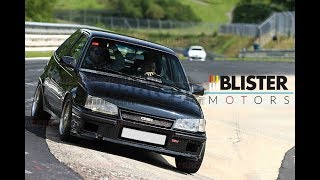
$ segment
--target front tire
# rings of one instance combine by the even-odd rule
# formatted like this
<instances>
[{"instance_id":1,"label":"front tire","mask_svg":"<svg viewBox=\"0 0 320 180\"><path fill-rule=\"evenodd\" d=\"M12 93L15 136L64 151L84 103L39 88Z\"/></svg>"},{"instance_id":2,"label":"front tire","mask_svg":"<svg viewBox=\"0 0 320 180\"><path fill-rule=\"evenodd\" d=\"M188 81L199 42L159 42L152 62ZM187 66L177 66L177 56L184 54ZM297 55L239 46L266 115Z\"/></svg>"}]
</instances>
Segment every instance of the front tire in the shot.
<instances>
[{"instance_id":1,"label":"front tire","mask_svg":"<svg viewBox=\"0 0 320 180\"><path fill-rule=\"evenodd\" d=\"M71 127L72 108L72 102L70 98L67 98L63 106L62 114L61 115L59 126L59 135L61 140L64 141L72 141L73 139L73 138L70 133Z\"/></svg>"},{"instance_id":2,"label":"front tire","mask_svg":"<svg viewBox=\"0 0 320 180\"><path fill-rule=\"evenodd\" d=\"M47 125L51 117L51 115L45 111L43 109L43 97L41 87L41 85L39 84L36 89L35 94L33 100L31 112L31 119L33 124L42 124Z\"/></svg>"},{"instance_id":3,"label":"front tire","mask_svg":"<svg viewBox=\"0 0 320 180\"><path fill-rule=\"evenodd\" d=\"M175 160L176 166L178 170L187 173L196 173L199 169L202 163L204 157L205 149L205 143L203 149L203 150L198 160L192 160L188 159L185 157L176 157Z\"/></svg>"}]
</instances>

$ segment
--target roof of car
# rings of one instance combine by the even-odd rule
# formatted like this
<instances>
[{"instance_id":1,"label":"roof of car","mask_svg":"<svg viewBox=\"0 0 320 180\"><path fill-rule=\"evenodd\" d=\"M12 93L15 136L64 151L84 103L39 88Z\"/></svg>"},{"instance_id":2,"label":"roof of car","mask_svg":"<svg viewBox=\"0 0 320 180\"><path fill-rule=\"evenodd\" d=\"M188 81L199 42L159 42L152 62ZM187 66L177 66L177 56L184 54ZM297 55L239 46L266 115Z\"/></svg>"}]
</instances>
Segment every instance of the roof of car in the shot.
<instances>
[{"instance_id":1,"label":"roof of car","mask_svg":"<svg viewBox=\"0 0 320 180\"><path fill-rule=\"evenodd\" d=\"M205 49L201 46L190 46L190 49Z\"/></svg>"},{"instance_id":2,"label":"roof of car","mask_svg":"<svg viewBox=\"0 0 320 180\"><path fill-rule=\"evenodd\" d=\"M134 44L158 50L169 53L175 55L175 52L171 49L162 45L151 42L133 37L116 33L114 32L104 30L94 29L82 29L80 30L87 31L91 36L100 37L104 37L120 41L128 42Z\"/></svg>"}]
</instances>

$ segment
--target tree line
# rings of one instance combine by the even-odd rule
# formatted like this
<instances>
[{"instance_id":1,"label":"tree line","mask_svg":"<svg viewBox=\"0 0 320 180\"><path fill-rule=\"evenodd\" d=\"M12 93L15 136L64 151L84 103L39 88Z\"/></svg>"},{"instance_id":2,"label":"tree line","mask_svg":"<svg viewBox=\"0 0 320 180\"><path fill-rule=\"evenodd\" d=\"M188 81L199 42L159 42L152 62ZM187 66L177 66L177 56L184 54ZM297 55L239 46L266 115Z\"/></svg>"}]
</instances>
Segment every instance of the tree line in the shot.
<instances>
[{"instance_id":1,"label":"tree line","mask_svg":"<svg viewBox=\"0 0 320 180\"><path fill-rule=\"evenodd\" d=\"M180 1L176 0L97 0L97 2L108 5L112 5L113 12L112 16L116 16L146 19L163 20L191 21L196 22L201 20L192 10L190 6L182 4ZM25 12L26 20L35 21L46 21L48 22L53 21L53 15L54 7L56 0L25 0Z\"/></svg>"}]
</instances>

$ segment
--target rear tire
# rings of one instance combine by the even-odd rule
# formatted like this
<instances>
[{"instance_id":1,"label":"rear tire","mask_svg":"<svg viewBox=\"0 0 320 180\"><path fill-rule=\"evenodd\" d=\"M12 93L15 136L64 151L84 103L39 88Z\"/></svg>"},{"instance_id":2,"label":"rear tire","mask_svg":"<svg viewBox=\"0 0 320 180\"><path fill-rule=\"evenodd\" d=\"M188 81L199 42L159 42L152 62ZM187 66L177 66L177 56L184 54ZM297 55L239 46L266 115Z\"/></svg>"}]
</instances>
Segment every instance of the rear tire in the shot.
<instances>
[{"instance_id":1,"label":"rear tire","mask_svg":"<svg viewBox=\"0 0 320 180\"><path fill-rule=\"evenodd\" d=\"M35 92L33 100L31 112L31 116L32 124L38 124L47 125L51 117L51 115L45 111L43 109L43 97L42 93L41 86L39 83L38 85Z\"/></svg>"},{"instance_id":2,"label":"rear tire","mask_svg":"<svg viewBox=\"0 0 320 180\"><path fill-rule=\"evenodd\" d=\"M199 169L202 163L204 157L205 149L205 143L203 149L203 150L198 160L192 160L188 159L185 157L176 157L175 160L176 166L178 170L187 173L196 173Z\"/></svg>"}]
</instances>

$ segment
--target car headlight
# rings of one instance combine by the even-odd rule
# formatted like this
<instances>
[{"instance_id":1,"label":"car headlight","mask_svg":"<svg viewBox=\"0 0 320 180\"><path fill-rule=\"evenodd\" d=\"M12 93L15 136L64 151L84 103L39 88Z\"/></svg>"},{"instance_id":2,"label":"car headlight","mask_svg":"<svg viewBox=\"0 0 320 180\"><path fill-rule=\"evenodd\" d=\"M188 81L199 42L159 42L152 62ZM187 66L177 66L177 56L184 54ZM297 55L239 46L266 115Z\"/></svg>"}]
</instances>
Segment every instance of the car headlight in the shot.
<instances>
[{"instance_id":1,"label":"car headlight","mask_svg":"<svg viewBox=\"0 0 320 180\"><path fill-rule=\"evenodd\" d=\"M174 124L173 127L174 129L178 129L190 131L195 132L205 132L205 126L206 124L205 119L177 119Z\"/></svg>"},{"instance_id":2,"label":"car headlight","mask_svg":"<svg viewBox=\"0 0 320 180\"><path fill-rule=\"evenodd\" d=\"M117 106L109 102L97 97L95 97L88 95L86 102L84 107L93 110L91 111L95 111L111 115L118 115L118 110Z\"/></svg>"}]
</instances>

